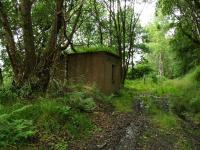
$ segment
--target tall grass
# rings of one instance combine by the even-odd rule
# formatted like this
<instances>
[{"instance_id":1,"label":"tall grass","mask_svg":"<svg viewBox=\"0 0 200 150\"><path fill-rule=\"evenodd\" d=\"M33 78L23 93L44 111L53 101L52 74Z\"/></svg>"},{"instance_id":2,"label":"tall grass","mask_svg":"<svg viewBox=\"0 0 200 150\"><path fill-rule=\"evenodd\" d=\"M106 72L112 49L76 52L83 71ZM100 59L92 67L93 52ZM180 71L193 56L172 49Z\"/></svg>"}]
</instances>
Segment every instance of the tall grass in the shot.
<instances>
[{"instance_id":1,"label":"tall grass","mask_svg":"<svg viewBox=\"0 0 200 150\"><path fill-rule=\"evenodd\" d=\"M200 123L200 67L197 67L183 77L177 79L171 80L163 79L161 80L157 83L153 82L152 78L148 77L145 81L141 80L129 81L130 80L125 81L128 88L137 90L138 92L147 93L159 96L168 96L171 104L172 106L172 110L174 110L177 114L182 115L188 116L194 120L195 122Z\"/></svg>"}]
</instances>

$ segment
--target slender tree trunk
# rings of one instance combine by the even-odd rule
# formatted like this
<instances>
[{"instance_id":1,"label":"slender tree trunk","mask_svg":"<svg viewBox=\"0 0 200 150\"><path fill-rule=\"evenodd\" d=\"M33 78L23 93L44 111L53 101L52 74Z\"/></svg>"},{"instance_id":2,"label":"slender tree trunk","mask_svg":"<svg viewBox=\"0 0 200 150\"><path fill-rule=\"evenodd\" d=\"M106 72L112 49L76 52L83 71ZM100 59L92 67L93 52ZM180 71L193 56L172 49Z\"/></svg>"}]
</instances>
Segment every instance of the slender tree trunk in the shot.
<instances>
[{"instance_id":1,"label":"slender tree trunk","mask_svg":"<svg viewBox=\"0 0 200 150\"><path fill-rule=\"evenodd\" d=\"M103 38L102 25L99 14L97 7L97 3L96 0L93 1L94 5L94 9L96 20L98 23L99 36L100 40L100 44L103 45Z\"/></svg>"},{"instance_id":2,"label":"slender tree trunk","mask_svg":"<svg viewBox=\"0 0 200 150\"><path fill-rule=\"evenodd\" d=\"M132 56L131 65L131 77L133 80L134 76L134 52L132 50L131 58Z\"/></svg>"},{"instance_id":3,"label":"slender tree trunk","mask_svg":"<svg viewBox=\"0 0 200 150\"><path fill-rule=\"evenodd\" d=\"M110 42L109 40L109 45L111 48L113 44L112 33L112 0L110 0L109 3L109 34Z\"/></svg>"},{"instance_id":4,"label":"slender tree trunk","mask_svg":"<svg viewBox=\"0 0 200 150\"><path fill-rule=\"evenodd\" d=\"M162 53L160 53L159 58L158 66L159 70L159 75L162 76L164 75L163 62L163 58Z\"/></svg>"}]
</instances>

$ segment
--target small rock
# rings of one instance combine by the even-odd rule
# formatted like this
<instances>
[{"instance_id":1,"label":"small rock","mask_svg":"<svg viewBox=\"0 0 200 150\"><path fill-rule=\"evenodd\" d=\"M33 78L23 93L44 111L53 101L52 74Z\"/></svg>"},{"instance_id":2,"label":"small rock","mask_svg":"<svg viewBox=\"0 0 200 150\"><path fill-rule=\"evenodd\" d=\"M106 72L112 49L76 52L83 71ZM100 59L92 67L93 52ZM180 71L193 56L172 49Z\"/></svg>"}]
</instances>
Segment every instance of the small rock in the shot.
<instances>
[{"instance_id":1,"label":"small rock","mask_svg":"<svg viewBox=\"0 0 200 150\"><path fill-rule=\"evenodd\" d=\"M96 146L100 149L104 148L107 144L106 142L103 143Z\"/></svg>"}]
</instances>

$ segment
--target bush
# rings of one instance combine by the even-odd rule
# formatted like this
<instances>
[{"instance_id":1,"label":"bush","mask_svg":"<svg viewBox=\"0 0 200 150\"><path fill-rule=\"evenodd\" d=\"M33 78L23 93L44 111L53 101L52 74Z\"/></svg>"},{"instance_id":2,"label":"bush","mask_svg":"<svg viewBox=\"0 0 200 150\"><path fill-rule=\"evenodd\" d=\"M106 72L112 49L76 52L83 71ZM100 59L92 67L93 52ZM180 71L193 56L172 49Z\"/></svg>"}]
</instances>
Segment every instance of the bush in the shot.
<instances>
[{"instance_id":1,"label":"bush","mask_svg":"<svg viewBox=\"0 0 200 150\"><path fill-rule=\"evenodd\" d=\"M189 105L191 110L191 112L195 113L199 113L200 111L200 98L196 97L198 98L194 98L190 101Z\"/></svg>"},{"instance_id":2,"label":"bush","mask_svg":"<svg viewBox=\"0 0 200 150\"><path fill-rule=\"evenodd\" d=\"M33 123L31 120L19 119L12 119L10 115L8 114L4 114L0 116L0 146L5 147L6 147L9 145L15 145L20 143L22 144L27 141L27 140L35 135L36 131L34 125L33 127Z\"/></svg>"},{"instance_id":3,"label":"bush","mask_svg":"<svg viewBox=\"0 0 200 150\"><path fill-rule=\"evenodd\" d=\"M173 114L160 112L161 113L159 113L155 115L154 114L153 121L154 121L159 124L161 128L167 129L169 130L174 128L178 128L179 127L178 125L178 121L177 119Z\"/></svg>"},{"instance_id":4,"label":"bush","mask_svg":"<svg viewBox=\"0 0 200 150\"><path fill-rule=\"evenodd\" d=\"M70 134L72 136L82 136L80 137L88 136L91 131L92 131L93 127L92 121L86 116L80 113L74 113L74 115L70 118L69 122L66 123L65 127L67 130L69 135Z\"/></svg>"},{"instance_id":5,"label":"bush","mask_svg":"<svg viewBox=\"0 0 200 150\"><path fill-rule=\"evenodd\" d=\"M134 93L132 89L124 88L125 89L121 89L118 94L119 95L117 95L110 97L111 101L111 102L116 109L117 111L122 112L132 112L133 108Z\"/></svg>"},{"instance_id":6,"label":"bush","mask_svg":"<svg viewBox=\"0 0 200 150\"><path fill-rule=\"evenodd\" d=\"M66 99L71 107L74 108L84 111L88 112L94 110L96 106L95 102L94 102L93 98L88 98L84 92L74 92L70 94L69 97L66 98Z\"/></svg>"},{"instance_id":7,"label":"bush","mask_svg":"<svg viewBox=\"0 0 200 150\"><path fill-rule=\"evenodd\" d=\"M0 103L5 103L3 104L7 103L12 102L17 100L17 94L12 92L11 90L7 89L0 89Z\"/></svg>"},{"instance_id":8,"label":"bush","mask_svg":"<svg viewBox=\"0 0 200 150\"><path fill-rule=\"evenodd\" d=\"M63 103L58 101L59 100L41 100L38 105L39 105L40 108L42 112L43 113L47 114L51 116L59 115L64 116L68 115L70 110L70 107L66 105L63 105Z\"/></svg>"},{"instance_id":9,"label":"bush","mask_svg":"<svg viewBox=\"0 0 200 150\"><path fill-rule=\"evenodd\" d=\"M136 79L144 77L144 75L148 75L149 74L153 71L151 67L147 64L139 64L134 68L132 69L134 70L129 70L128 74L128 78L131 79Z\"/></svg>"},{"instance_id":10,"label":"bush","mask_svg":"<svg viewBox=\"0 0 200 150\"><path fill-rule=\"evenodd\" d=\"M200 82L200 67L198 67L195 71L194 78L196 81Z\"/></svg>"}]
</instances>

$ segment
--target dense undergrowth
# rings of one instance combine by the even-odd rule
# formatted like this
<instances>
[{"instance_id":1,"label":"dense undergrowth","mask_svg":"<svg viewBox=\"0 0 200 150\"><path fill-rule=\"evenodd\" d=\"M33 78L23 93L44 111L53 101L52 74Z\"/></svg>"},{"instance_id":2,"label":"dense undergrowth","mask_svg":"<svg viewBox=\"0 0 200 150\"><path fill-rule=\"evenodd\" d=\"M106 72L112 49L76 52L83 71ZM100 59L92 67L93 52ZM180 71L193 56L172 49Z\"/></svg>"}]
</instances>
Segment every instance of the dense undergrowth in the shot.
<instances>
[{"instance_id":1,"label":"dense undergrowth","mask_svg":"<svg viewBox=\"0 0 200 150\"><path fill-rule=\"evenodd\" d=\"M200 131L199 127L200 123L200 67L198 67L183 77L177 79L171 80L165 78L155 77L150 76L145 79L141 79L133 81L127 80L126 83L126 87L130 90L135 91L134 97L135 97L132 101L140 101L140 105L144 111L144 113L150 118L153 127L147 129L143 136L143 144L145 143L152 142L152 139L157 140L162 143L166 136L166 135L170 136L167 139L173 144L175 148L180 149L197 149L196 144L194 139L198 139L200 135ZM130 108L133 106L127 103L124 107ZM116 105L120 108L123 108L119 105ZM126 97L130 94L126 93ZM169 140L171 137L174 140ZM120 104L124 104L121 101ZM158 132L153 130L158 130Z\"/></svg>"},{"instance_id":2,"label":"dense undergrowth","mask_svg":"<svg viewBox=\"0 0 200 150\"><path fill-rule=\"evenodd\" d=\"M25 149L33 147L33 148L37 147L47 149L57 149L61 150L64 149L66 150L68 146L68 141L73 140L83 139L88 137L97 129L88 115L94 110L96 106L94 99L99 98L102 96L99 91L94 88L78 86L74 86L70 88L71 92L66 93L59 97L58 93L51 95L46 96L31 100L24 99L9 89L1 89L0 94L0 147L4 149Z\"/></svg>"},{"instance_id":3,"label":"dense undergrowth","mask_svg":"<svg viewBox=\"0 0 200 150\"><path fill-rule=\"evenodd\" d=\"M145 82L145 84L143 80L130 81L127 81L127 86L130 88L135 89L141 92L145 93L153 94L154 96L163 97L169 101L170 108L177 114L180 116L185 117L185 119L190 119L199 125L200 121L200 66L192 71L188 74L181 78L172 80L164 79L166 78L158 79L155 83L152 78L147 78ZM155 100L155 97L151 98ZM150 101L147 102L151 102L151 99Z\"/></svg>"},{"instance_id":4,"label":"dense undergrowth","mask_svg":"<svg viewBox=\"0 0 200 150\"><path fill-rule=\"evenodd\" d=\"M200 124L200 68L197 68L190 73L183 77L178 79L170 80L163 78L156 78L148 77L144 80L127 80L124 88L120 90L120 92L110 96L106 96L101 93L94 87L90 87L79 85L59 86L60 88L54 86L49 90L47 95L34 99L29 99L23 98L23 94L26 94L26 90L21 94L14 92L6 86L0 90L0 147L4 149L24 149L31 148L58 149L60 150L67 149L69 141L74 140L80 141L91 136L98 129L93 122L90 115L94 110L96 106L96 102L99 100L103 102L112 104L118 112L132 112L134 109L133 102L142 100L141 107L144 107L145 113L149 115L154 123L159 126L159 129L163 132L169 133L174 131L179 132L181 128L180 120L183 119L191 122L195 124ZM188 142L184 143L185 139L180 138L184 144L183 148L188 146Z\"/></svg>"}]
</instances>

